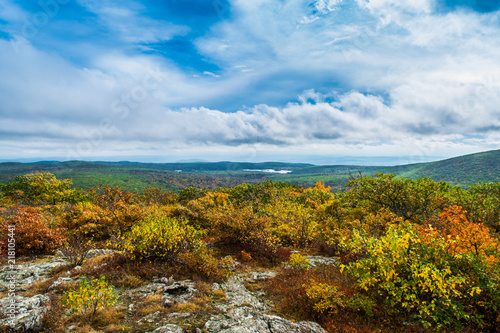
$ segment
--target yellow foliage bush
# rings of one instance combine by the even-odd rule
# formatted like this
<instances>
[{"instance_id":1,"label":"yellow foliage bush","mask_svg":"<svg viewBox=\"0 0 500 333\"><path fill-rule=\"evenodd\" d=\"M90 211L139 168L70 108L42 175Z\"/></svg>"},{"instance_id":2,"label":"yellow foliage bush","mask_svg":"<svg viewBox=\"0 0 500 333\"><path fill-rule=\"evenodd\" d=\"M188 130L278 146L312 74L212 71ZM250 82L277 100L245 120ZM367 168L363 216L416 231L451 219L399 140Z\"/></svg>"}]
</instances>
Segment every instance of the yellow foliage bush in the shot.
<instances>
[{"instance_id":1,"label":"yellow foliage bush","mask_svg":"<svg viewBox=\"0 0 500 333\"><path fill-rule=\"evenodd\" d=\"M98 309L105 309L117 303L118 297L112 285L111 287L102 275L99 279L92 279L90 282L84 277L81 281L79 289L66 292L65 296L62 303L67 306L72 313L80 313L85 315L89 314L92 318Z\"/></svg>"},{"instance_id":2,"label":"yellow foliage bush","mask_svg":"<svg viewBox=\"0 0 500 333\"><path fill-rule=\"evenodd\" d=\"M290 255L290 258L286 265L292 268L306 269L310 267L311 266L311 262L305 257L299 253L294 253Z\"/></svg>"},{"instance_id":3,"label":"yellow foliage bush","mask_svg":"<svg viewBox=\"0 0 500 333\"><path fill-rule=\"evenodd\" d=\"M186 220L167 217L167 216L159 214L151 214L139 224L132 227L130 231L126 233L120 238L121 242L117 245L119 249L123 251L125 255L131 259L144 260L153 260L158 259L167 260L175 258L180 253L195 248L199 245L203 233L188 224Z\"/></svg>"},{"instance_id":4,"label":"yellow foliage bush","mask_svg":"<svg viewBox=\"0 0 500 333\"><path fill-rule=\"evenodd\" d=\"M94 204L87 202L79 203L71 207L70 211L62 214L60 226L65 229L65 233L69 239L88 238L101 239L106 237L111 229L113 229L113 223L111 218L104 209Z\"/></svg>"}]
</instances>

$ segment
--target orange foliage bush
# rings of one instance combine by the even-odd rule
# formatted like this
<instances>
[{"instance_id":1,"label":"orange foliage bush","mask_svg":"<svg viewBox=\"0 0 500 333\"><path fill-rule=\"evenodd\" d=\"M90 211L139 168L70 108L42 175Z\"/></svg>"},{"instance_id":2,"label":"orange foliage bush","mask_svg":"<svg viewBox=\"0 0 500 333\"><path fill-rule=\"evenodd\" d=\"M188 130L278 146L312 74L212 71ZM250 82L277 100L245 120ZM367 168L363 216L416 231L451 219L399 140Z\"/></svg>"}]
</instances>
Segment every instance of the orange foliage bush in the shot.
<instances>
[{"instance_id":1,"label":"orange foliage bush","mask_svg":"<svg viewBox=\"0 0 500 333\"><path fill-rule=\"evenodd\" d=\"M102 194L93 193L94 199L94 204L104 211L104 216L110 221L106 221L107 226L105 236L108 237L113 235L119 231L119 232L123 233L128 231L144 217L144 213L143 210L137 202L137 197L131 192L122 190L119 186L114 187L104 186Z\"/></svg>"},{"instance_id":2,"label":"orange foliage bush","mask_svg":"<svg viewBox=\"0 0 500 333\"><path fill-rule=\"evenodd\" d=\"M438 238L444 239L448 245L447 250L448 253L455 256L466 253L471 253L482 256L493 261L495 257L490 255L491 250L497 252L500 248L497 240L491 236L489 229L483 223L474 223L469 220L470 215L460 206L452 206L444 210L438 217L431 219L422 231L425 242L431 242Z\"/></svg>"},{"instance_id":3,"label":"orange foliage bush","mask_svg":"<svg viewBox=\"0 0 500 333\"><path fill-rule=\"evenodd\" d=\"M28 255L49 254L53 253L56 249L64 243L65 237L61 234L59 230L49 228L44 221L45 219L42 213L39 213L35 208L31 207L15 206L10 214L5 211L0 218L0 244L1 254L7 253L9 235L8 230L11 226L15 226L14 230L15 248L16 255Z\"/></svg>"}]
</instances>

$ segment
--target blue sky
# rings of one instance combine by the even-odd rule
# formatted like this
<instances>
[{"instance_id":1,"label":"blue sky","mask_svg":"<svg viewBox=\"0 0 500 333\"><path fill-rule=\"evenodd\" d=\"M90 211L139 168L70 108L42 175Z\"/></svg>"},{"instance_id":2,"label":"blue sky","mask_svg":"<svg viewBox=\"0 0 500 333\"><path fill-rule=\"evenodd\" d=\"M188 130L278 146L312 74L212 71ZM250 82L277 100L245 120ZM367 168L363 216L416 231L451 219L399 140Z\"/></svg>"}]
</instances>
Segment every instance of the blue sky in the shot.
<instances>
[{"instance_id":1,"label":"blue sky","mask_svg":"<svg viewBox=\"0 0 500 333\"><path fill-rule=\"evenodd\" d=\"M385 157L384 161L415 162L500 148L500 2L491 0L208 0L101 0L51 0L29 1L0 0L0 160L39 159L125 159L163 162L192 159L257 161L276 160L333 163L351 155L357 161Z\"/></svg>"}]
</instances>

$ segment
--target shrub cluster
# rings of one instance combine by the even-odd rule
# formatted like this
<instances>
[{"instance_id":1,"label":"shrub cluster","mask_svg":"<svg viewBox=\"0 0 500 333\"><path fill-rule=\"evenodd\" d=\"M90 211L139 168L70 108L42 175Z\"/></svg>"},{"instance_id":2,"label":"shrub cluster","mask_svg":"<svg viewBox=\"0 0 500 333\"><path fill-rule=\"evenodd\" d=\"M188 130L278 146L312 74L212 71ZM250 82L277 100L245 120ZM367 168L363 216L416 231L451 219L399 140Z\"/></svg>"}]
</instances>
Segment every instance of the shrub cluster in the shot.
<instances>
[{"instance_id":1,"label":"shrub cluster","mask_svg":"<svg viewBox=\"0 0 500 333\"><path fill-rule=\"evenodd\" d=\"M16 255L29 255L52 254L65 242L65 238L59 230L51 228L47 225L47 220L45 216L35 208L31 207L15 206L3 212L0 216L0 248L2 253L6 253L8 245L8 230L9 226L15 226L14 230L15 246Z\"/></svg>"}]
</instances>

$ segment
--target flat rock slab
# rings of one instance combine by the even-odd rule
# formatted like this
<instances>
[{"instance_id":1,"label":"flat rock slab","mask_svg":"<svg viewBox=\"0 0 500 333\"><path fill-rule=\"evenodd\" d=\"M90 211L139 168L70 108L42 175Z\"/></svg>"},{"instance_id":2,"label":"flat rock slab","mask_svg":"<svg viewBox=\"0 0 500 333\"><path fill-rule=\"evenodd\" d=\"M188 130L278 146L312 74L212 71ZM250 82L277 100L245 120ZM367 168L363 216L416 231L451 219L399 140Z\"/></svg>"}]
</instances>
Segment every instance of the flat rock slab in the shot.
<instances>
[{"instance_id":1,"label":"flat rock slab","mask_svg":"<svg viewBox=\"0 0 500 333\"><path fill-rule=\"evenodd\" d=\"M262 333L328 333L321 326L313 322L301 322L295 323L289 320L276 316L263 314L255 309L248 307L240 307L229 310L225 315L220 315L212 316L209 321L205 323L205 329L210 333L253 333L257 332Z\"/></svg>"},{"instance_id":2,"label":"flat rock slab","mask_svg":"<svg viewBox=\"0 0 500 333\"><path fill-rule=\"evenodd\" d=\"M333 257L313 256L306 256L304 257L308 259L312 266L334 266L338 264L339 263L338 259Z\"/></svg>"},{"instance_id":3,"label":"flat rock slab","mask_svg":"<svg viewBox=\"0 0 500 333\"><path fill-rule=\"evenodd\" d=\"M170 324L157 328L153 331L147 333L183 333L185 332L182 328L177 325L171 324Z\"/></svg>"},{"instance_id":4,"label":"flat rock slab","mask_svg":"<svg viewBox=\"0 0 500 333\"><path fill-rule=\"evenodd\" d=\"M26 287L35 282L45 280L49 278L48 276L52 270L60 266L67 264L67 261L59 258L54 258L50 260L37 263L15 265L12 270L9 264L0 268L0 290L6 290L9 278L15 281L16 286L22 287Z\"/></svg>"}]
</instances>

